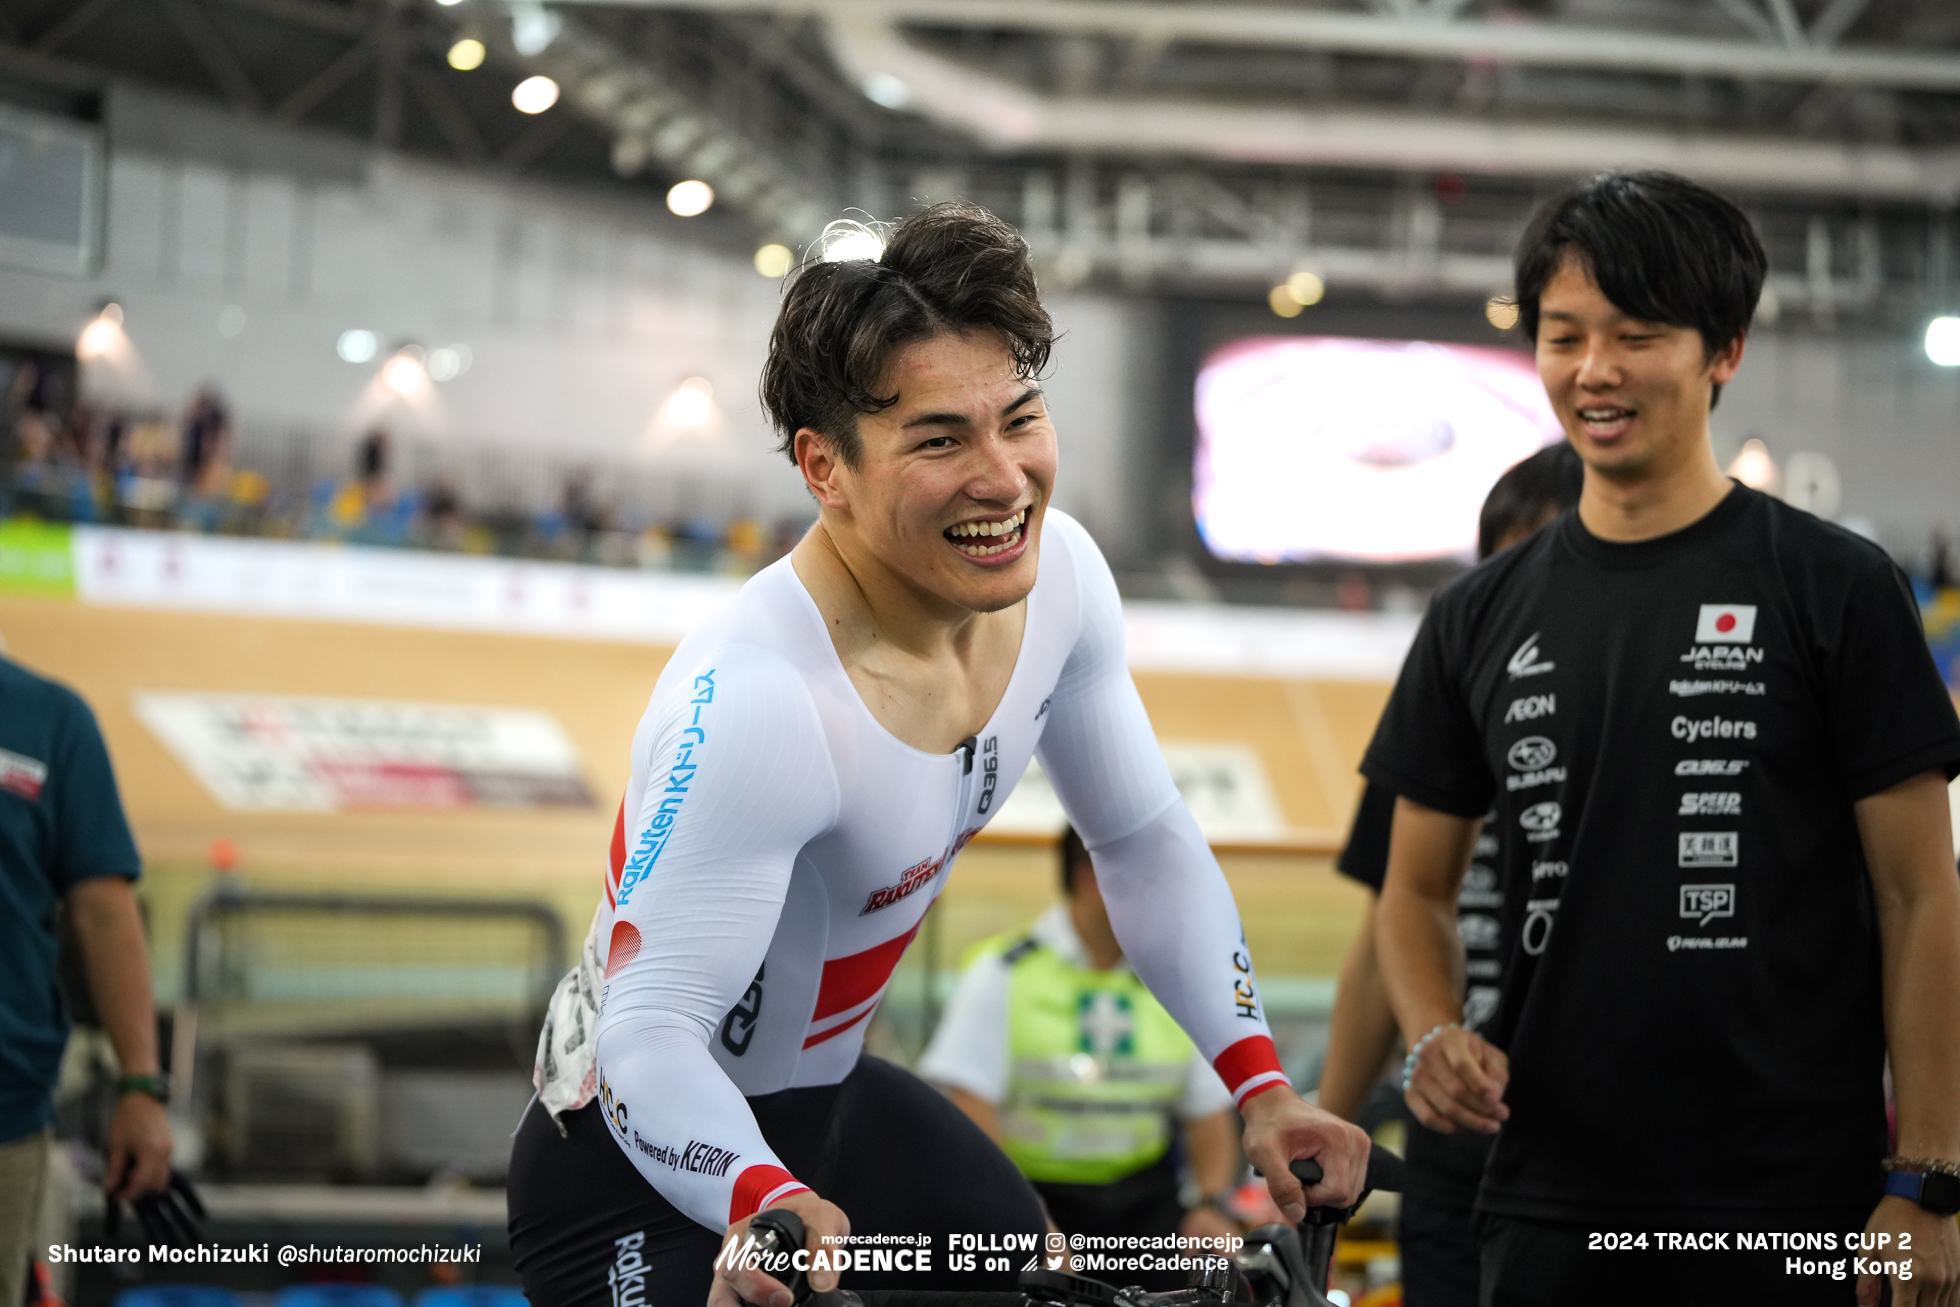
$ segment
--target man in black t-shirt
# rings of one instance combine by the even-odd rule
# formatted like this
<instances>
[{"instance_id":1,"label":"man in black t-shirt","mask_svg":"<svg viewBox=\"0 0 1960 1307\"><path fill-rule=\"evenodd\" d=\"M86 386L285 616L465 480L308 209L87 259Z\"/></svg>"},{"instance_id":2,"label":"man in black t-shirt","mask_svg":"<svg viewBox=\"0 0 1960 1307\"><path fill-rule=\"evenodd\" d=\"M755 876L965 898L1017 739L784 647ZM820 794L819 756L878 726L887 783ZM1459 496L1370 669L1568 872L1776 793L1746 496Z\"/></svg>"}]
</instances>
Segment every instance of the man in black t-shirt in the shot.
<instances>
[{"instance_id":1,"label":"man in black t-shirt","mask_svg":"<svg viewBox=\"0 0 1960 1307\"><path fill-rule=\"evenodd\" d=\"M1399 797L1378 926L1382 973L1411 1054L1405 1098L1424 1125L1497 1133L1479 1196L1484 1303L1850 1303L1875 1301L1883 1277L1901 1306L1952 1303L1960 1262L1951 1171L1960 1167L1960 910L1944 781L1960 769L1960 723L1933 666L1903 575L1868 542L1723 477L1709 446L1708 410L1738 366L1766 262L1749 221L1729 202L1680 178L1653 173L1602 176L1546 204L1520 243L1517 300L1552 405L1588 469L1578 510L1444 590L1425 619L1362 770ZM1490 811L1503 832L1505 975L1497 1012L1467 1033L1452 974L1457 886L1479 819ZM1897 1156L1889 1157L1883 1075L1888 1054L1896 1092Z\"/></svg>"},{"instance_id":2,"label":"man in black t-shirt","mask_svg":"<svg viewBox=\"0 0 1960 1307\"><path fill-rule=\"evenodd\" d=\"M1403 1298L1408 1307L1476 1307L1480 1265L1471 1216L1491 1137L1472 1131L1439 1132L1413 1122L1405 1149L1407 1165L1397 1226ZM1370 782L1363 793L1336 869L1371 891L1362 923L1341 971L1317 1104L1350 1120L1357 1119L1377 1082L1396 1033L1380 974L1375 945L1376 903L1386 872L1395 794ZM1456 930L1464 952L1463 1028L1474 1031L1494 1014L1501 994L1503 893L1498 871L1502 829L1493 822L1481 827L1457 902ZM1569 444L1562 442L1527 457L1502 475L1485 501L1479 518L1478 551L1480 559L1521 542L1578 501L1584 466Z\"/></svg>"}]
</instances>

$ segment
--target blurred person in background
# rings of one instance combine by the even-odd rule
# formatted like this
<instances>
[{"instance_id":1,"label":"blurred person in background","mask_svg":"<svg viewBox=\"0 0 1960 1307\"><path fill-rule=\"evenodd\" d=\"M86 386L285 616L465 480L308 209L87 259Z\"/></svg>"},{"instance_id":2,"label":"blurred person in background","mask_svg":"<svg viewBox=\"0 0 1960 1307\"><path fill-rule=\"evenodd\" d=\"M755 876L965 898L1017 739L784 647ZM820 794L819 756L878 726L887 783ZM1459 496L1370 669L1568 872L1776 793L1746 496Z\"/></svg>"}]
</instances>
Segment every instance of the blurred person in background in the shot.
<instances>
[{"instance_id":1,"label":"blurred person in background","mask_svg":"<svg viewBox=\"0 0 1960 1307\"><path fill-rule=\"evenodd\" d=\"M181 425L181 479L187 495L211 494L222 475L231 435L230 415L222 399L214 388L206 386L195 393L186 408Z\"/></svg>"},{"instance_id":2,"label":"blurred person in background","mask_svg":"<svg viewBox=\"0 0 1960 1307\"><path fill-rule=\"evenodd\" d=\"M22 1303L51 1141L52 1095L71 1024L60 994L58 913L71 916L92 998L118 1059L117 1104L109 1129L103 1187L117 1200L131 1200L166 1189L172 1149L145 937L132 885L142 870L104 743L90 708L72 691L0 656L0 1304Z\"/></svg>"},{"instance_id":3,"label":"blurred person in background","mask_svg":"<svg viewBox=\"0 0 1960 1307\"><path fill-rule=\"evenodd\" d=\"M1232 1097L1212 1067L1126 963L1110 922L1089 852L1072 826L1060 845L1063 898L1030 927L1004 933L975 946L917 1073L940 1086L1034 1184L1056 1226L1071 1235L1223 1237L1242 1232L1226 1203L1239 1178L1240 1162ZM1137 1279L1146 1288L1183 1288L1187 1275L1168 1272ZM1183 1202L1179 1160L1192 1172L1194 1203ZM1185 1148L1175 1148L1180 1125Z\"/></svg>"},{"instance_id":4,"label":"blurred person in background","mask_svg":"<svg viewBox=\"0 0 1960 1307\"><path fill-rule=\"evenodd\" d=\"M1489 1147L1489 1136L1469 1130L1445 1134L1411 1121L1406 1149L1407 1172L1398 1225L1403 1293L1407 1307L1477 1307L1480 1261L1471 1214ZM1363 919L1340 975L1317 1103L1324 1108L1358 1123L1398 1033L1379 969L1375 940L1378 898L1387 867L1394 794L1371 782L1365 788L1337 869L1369 890ZM1499 478L1484 503L1479 522L1478 553L1481 561L1527 538L1577 503L1583 481L1583 462L1563 440L1521 461ZM1464 1028L1473 1030L1495 1010L1503 969L1499 917L1504 895L1495 870L1504 833L1487 821L1481 830L1457 905L1458 934L1465 954Z\"/></svg>"}]
</instances>

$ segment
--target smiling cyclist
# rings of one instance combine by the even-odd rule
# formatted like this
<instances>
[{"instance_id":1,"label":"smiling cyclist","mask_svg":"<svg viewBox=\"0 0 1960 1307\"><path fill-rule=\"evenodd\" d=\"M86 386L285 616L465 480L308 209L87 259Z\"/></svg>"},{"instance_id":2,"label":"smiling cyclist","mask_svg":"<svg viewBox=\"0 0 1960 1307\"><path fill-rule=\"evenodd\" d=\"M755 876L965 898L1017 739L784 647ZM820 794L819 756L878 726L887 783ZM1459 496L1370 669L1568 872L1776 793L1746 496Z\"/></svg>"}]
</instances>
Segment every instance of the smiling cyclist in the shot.
<instances>
[{"instance_id":1,"label":"smiling cyclist","mask_svg":"<svg viewBox=\"0 0 1960 1307\"><path fill-rule=\"evenodd\" d=\"M1111 573L1086 531L1050 506L1058 446L1037 379L1053 340L1023 241L1006 223L969 205L923 209L891 231L880 258L808 262L789 283L762 378L762 401L819 506L819 521L789 556L753 577L729 609L685 639L661 675L634 741L632 777L611 844L603 899L580 965L560 984L540 1046L539 1095L517 1131L509 1185L512 1250L532 1304L788 1304L788 1290L757 1270L725 1270L716 1254L766 1206L800 1215L813 1252L837 1235L928 1235L932 1251L851 1279L854 1288L1013 1288L1015 1272L952 1272L945 1234L1038 1236L1046 1227L1037 1199L1006 1157L950 1103L908 1072L861 1054L866 1021L961 848L988 822L1037 753L1094 858L1123 953L1217 1071L1246 1119L1245 1149L1288 1214L1357 1196L1369 1144L1364 1133L1296 1097L1276 1058L1231 891L1173 783L1125 664L1121 607ZM1286 1163L1311 1156L1326 1177L1304 1193ZM818 1269L814 1288L835 1287L836 1272Z\"/></svg>"}]
</instances>

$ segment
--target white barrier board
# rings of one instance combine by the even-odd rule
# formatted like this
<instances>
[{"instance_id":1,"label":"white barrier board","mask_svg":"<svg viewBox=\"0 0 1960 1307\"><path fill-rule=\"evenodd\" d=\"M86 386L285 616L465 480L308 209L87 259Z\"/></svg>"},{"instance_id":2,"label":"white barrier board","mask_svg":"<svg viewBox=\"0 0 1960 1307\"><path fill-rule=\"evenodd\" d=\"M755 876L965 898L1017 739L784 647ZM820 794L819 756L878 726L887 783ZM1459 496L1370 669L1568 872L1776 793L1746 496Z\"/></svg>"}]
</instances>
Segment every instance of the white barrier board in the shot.
<instances>
[{"instance_id":1,"label":"white barrier board","mask_svg":"<svg viewBox=\"0 0 1960 1307\"><path fill-rule=\"evenodd\" d=\"M223 806L234 811L327 812L351 809L588 806L592 803L575 746L552 714L533 710L292 696L139 692L134 697L135 713Z\"/></svg>"},{"instance_id":2,"label":"white barrier board","mask_svg":"<svg viewBox=\"0 0 1960 1307\"><path fill-rule=\"evenodd\" d=\"M731 600L743 584L736 578L338 545L82 526L71 535L77 588L84 603L672 645ZM1134 602L1124 605L1129 664L1139 671L1381 681L1394 679L1420 620L1412 613L1352 613L1212 604Z\"/></svg>"}]
</instances>

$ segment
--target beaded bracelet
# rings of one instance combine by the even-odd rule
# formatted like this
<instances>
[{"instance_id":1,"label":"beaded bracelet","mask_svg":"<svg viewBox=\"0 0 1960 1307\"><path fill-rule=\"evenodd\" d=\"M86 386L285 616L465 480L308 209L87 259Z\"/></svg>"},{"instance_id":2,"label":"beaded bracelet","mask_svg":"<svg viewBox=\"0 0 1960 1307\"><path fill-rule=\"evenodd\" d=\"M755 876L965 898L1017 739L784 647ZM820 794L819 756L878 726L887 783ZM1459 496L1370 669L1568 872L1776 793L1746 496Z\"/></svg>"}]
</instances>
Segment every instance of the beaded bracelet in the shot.
<instances>
[{"instance_id":1,"label":"beaded bracelet","mask_svg":"<svg viewBox=\"0 0 1960 1307\"><path fill-rule=\"evenodd\" d=\"M1884 1159L1880 1165L1886 1171L1899 1171L1936 1173L1960 1177L1960 1164L1942 1159L1927 1159L1909 1158L1895 1155Z\"/></svg>"},{"instance_id":2,"label":"beaded bracelet","mask_svg":"<svg viewBox=\"0 0 1960 1307\"><path fill-rule=\"evenodd\" d=\"M1405 1058L1401 1086L1403 1093L1408 1091L1421 1054L1433 1039L1445 1029L1452 1028L1460 1028L1460 1022L1452 1021L1437 1025L1419 1040L1410 1050Z\"/></svg>"}]
</instances>

